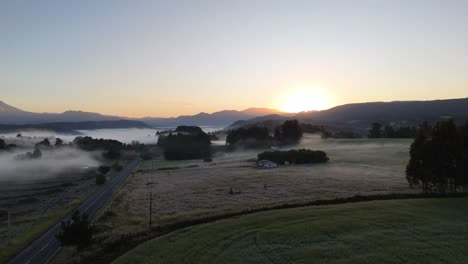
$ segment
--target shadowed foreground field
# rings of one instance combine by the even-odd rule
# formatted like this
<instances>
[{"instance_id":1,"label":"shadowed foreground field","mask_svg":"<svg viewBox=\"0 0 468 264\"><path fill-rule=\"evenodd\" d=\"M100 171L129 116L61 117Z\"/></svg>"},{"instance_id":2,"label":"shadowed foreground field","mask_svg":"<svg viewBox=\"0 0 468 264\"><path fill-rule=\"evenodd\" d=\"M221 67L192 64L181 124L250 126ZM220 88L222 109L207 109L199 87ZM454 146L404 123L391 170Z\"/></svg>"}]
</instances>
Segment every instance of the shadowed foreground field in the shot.
<instances>
[{"instance_id":1,"label":"shadowed foreground field","mask_svg":"<svg viewBox=\"0 0 468 264\"><path fill-rule=\"evenodd\" d=\"M468 198L444 198L442 199L426 199L379 201L278 210L248 215L183 229L168 235L146 242L113 262L118 264L131 263L468 263Z\"/></svg>"}]
</instances>

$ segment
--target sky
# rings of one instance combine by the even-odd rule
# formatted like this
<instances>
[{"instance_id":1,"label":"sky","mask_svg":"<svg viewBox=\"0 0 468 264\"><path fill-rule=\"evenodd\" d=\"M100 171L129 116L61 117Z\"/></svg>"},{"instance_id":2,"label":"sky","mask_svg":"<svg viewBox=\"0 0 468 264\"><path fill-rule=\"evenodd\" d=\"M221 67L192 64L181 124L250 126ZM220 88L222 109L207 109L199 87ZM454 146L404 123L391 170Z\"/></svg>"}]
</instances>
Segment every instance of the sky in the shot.
<instances>
[{"instance_id":1,"label":"sky","mask_svg":"<svg viewBox=\"0 0 468 264\"><path fill-rule=\"evenodd\" d=\"M322 109L348 103L372 101L425 100L468 97L468 1L432 0L300 1L215 0L211 1L103 0L58 1L44 0L0 0L0 100L22 109L37 112L62 112L68 110L83 110L131 117L158 116L164 117L232 109L240 110L251 107L268 107L291 111Z\"/></svg>"}]
</instances>

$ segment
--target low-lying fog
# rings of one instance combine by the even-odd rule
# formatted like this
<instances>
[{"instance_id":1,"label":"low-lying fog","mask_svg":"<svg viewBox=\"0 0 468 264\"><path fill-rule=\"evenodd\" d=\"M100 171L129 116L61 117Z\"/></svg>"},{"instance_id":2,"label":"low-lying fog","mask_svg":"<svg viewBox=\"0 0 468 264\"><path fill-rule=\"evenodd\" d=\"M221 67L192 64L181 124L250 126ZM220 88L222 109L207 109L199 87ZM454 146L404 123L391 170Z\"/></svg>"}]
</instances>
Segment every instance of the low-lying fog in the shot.
<instances>
[{"instance_id":1,"label":"low-lying fog","mask_svg":"<svg viewBox=\"0 0 468 264\"><path fill-rule=\"evenodd\" d=\"M29 151L33 150L20 148L11 151L0 153L0 181L7 180L21 181L28 180L37 180L55 176L74 170L84 170L89 167L99 166L99 162L95 157L100 154L86 152L70 147L63 147L61 148L41 151L42 155L41 158L35 159L22 159L19 157Z\"/></svg>"},{"instance_id":2,"label":"low-lying fog","mask_svg":"<svg viewBox=\"0 0 468 264\"><path fill-rule=\"evenodd\" d=\"M52 138L58 137L67 142L71 142L75 137L80 136L89 136L95 138L114 139L127 144L133 141L138 141L145 144L156 144L158 139L157 132L166 130L175 129L175 127L166 127L162 128L156 128L152 129L146 128L141 129L137 128L119 129L108 129L86 130L78 130L81 135L58 134L53 132L47 131L29 131L21 132L22 136L36 138L38 142L43 138L49 137ZM222 129L222 127L201 127L206 133L217 131ZM0 138L8 138L12 139L16 137L17 133L12 133L4 134L0 133Z\"/></svg>"},{"instance_id":3,"label":"low-lying fog","mask_svg":"<svg viewBox=\"0 0 468 264\"><path fill-rule=\"evenodd\" d=\"M147 144L156 144L158 139L156 132L175 128L135 129L109 129L87 130L80 130L81 135L58 134L50 131L29 131L21 132L22 137L17 137L17 133L0 134L0 139L4 139L7 144L14 144L18 146L9 151L0 151L0 181L7 180L19 180L40 179L57 176L73 169L82 169L89 167L98 166L99 162L96 158L100 154L85 152L71 147L67 147L42 151L42 157L37 159L31 159L21 160L18 156L23 155L27 152L32 152L35 144L47 137L53 146L56 138L62 139L65 144L72 142L75 137L80 136L88 136L96 138L114 139L127 144L136 141ZM203 127L205 132L212 132L222 129L218 127ZM216 142L220 144L225 144L222 142Z\"/></svg>"}]
</instances>

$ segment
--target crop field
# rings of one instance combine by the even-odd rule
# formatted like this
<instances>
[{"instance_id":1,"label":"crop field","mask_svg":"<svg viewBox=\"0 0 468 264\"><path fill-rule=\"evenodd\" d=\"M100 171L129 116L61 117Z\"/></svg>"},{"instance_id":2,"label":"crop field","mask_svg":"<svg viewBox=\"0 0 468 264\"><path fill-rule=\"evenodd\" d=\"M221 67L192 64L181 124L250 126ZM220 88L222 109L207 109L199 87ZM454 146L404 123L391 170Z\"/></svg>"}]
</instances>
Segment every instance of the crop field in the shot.
<instances>
[{"instance_id":1,"label":"crop field","mask_svg":"<svg viewBox=\"0 0 468 264\"><path fill-rule=\"evenodd\" d=\"M321 199L330 199L355 195L418 192L409 188L405 178L404 170L409 157L409 147L412 140L365 139L347 140L331 139L323 140L319 136L306 134L301 144L294 148L308 148L316 150L324 150L330 158L330 162L318 165L295 165L281 166L275 169L258 169L255 165L256 156L261 151L241 151L214 155L212 163L197 160L189 161L166 161L161 158L151 161L145 161L119 191L115 193L112 201L108 203L96 221L99 233L95 236L100 245L111 244L125 235L143 232L148 229L149 215L149 198L152 193L152 225L164 227L171 224L214 216L288 203L299 203ZM90 252L75 253L72 249L67 249L56 258L55 263L70 262L79 262L80 256L100 253L96 244Z\"/></svg>"},{"instance_id":2,"label":"crop field","mask_svg":"<svg viewBox=\"0 0 468 264\"><path fill-rule=\"evenodd\" d=\"M442 199L418 199L379 201L331 205L327 205L269 211L247 215L186 228L149 241L137 247L113 262L117 264L134 263L290 263L429 263L468 263L468 198L444 198Z\"/></svg>"}]
</instances>

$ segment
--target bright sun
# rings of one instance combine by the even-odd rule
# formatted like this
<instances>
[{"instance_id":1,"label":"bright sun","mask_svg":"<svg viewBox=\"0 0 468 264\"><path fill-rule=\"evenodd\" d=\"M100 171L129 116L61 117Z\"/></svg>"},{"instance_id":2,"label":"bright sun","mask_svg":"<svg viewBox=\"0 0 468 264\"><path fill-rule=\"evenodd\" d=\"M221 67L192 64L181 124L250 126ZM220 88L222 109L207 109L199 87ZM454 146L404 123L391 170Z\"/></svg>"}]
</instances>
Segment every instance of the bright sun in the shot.
<instances>
[{"instance_id":1,"label":"bright sun","mask_svg":"<svg viewBox=\"0 0 468 264\"><path fill-rule=\"evenodd\" d=\"M319 93L313 92L310 90L301 90L291 93L290 95L286 95L282 104L280 108L284 111L289 112L298 112L314 110L323 110L329 107L327 98Z\"/></svg>"}]
</instances>

